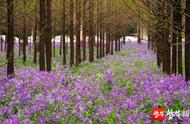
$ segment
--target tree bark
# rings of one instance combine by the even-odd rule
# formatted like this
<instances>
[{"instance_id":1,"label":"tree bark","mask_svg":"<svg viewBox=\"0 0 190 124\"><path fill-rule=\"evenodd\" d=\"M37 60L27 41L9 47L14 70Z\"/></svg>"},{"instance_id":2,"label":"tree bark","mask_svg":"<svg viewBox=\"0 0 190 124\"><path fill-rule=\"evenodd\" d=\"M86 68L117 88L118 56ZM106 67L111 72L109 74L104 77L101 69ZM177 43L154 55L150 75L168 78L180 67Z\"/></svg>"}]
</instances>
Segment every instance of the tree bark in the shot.
<instances>
[{"instance_id":1,"label":"tree bark","mask_svg":"<svg viewBox=\"0 0 190 124\"><path fill-rule=\"evenodd\" d=\"M61 37L60 44L59 53L60 57L62 55L62 51L63 41L63 37Z\"/></svg>"},{"instance_id":2,"label":"tree bark","mask_svg":"<svg viewBox=\"0 0 190 124\"><path fill-rule=\"evenodd\" d=\"M21 54L21 46L20 37L19 40L19 57Z\"/></svg>"},{"instance_id":3,"label":"tree bark","mask_svg":"<svg viewBox=\"0 0 190 124\"><path fill-rule=\"evenodd\" d=\"M89 0L89 6L90 4L89 13L89 62L93 62L94 60L94 47L93 49L94 45L94 39L93 24L93 2L92 4L93 0Z\"/></svg>"},{"instance_id":4,"label":"tree bark","mask_svg":"<svg viewBox=\"0 0 190 124\"><path fill-rule=\"evenodd\" d=\"M45 37L46 21L45 14L46 16L46 11L45 7L46 3L45 0L40 0L40 24L39 28L40 34L40 41L39 45L40 49L39 47L40 51L39 60L40 71L45 71L45 42L46 38Z\"/></svg>"},{"instance_id":5,"label":"tree bark","mask_svg":"<svg viewBox=\"0 0 190 124\"><path fill-rule=\"evenodd\" d=\"M8 41L6 34L5 36L4 49L6 53L7 51L7 39ZM7 35L8 35L8 34L7 33Z\"/></svg>"},{"instance_id":6,"label":"tree bark","mask_svg":"<svg viewBox=\"0 0 190 124\"><path fill-rule=\"evenodd\" d=\"M186 0L186 17L185 21L186 23L185 28L186 26L185 33L186 34L185 41L185 75L186 81L189 81L190 79L190 56L189 58L190 52L190 16L189 18L190 12L190 0Z\"/></svg>"},{"instance_id":7,"label":"tree bark","mask_svg":"<svg viewBox=\"0 0 190 124\"><path fill-rule=\"evenodd\" d=\"M66 41L65 37L66 33L66 13L65 15L66 11L66 0L63 0L63 37L62 35L63 39L63 65L66 65Z\"/></svg>"},{"instance_id":8,"label":"tree bark","mask_svg":"<svg viewBox=\"0 0 190 124\"><path fill-rule=\"evenodd\" d=\"M114 44L112 36L110 39L111 39L111 55L113 55L114 48Z\"/></svg>"},{"instance_id":9,"label":"tree bark","mask_svg":"<svg viewBox=\"0 0 190 124\"><path fill-rule=\"evenodd\" d=\"M46 11L46 28L47 26L46 32L47 30L46 35L46 45L45 43L46 47L46 61L47 71L50 72L51 70L51 61L52 53L51 55L52 51L51 53L52 49L51 41L52 39L52 32L51 17L51 7L52 9L51 4L51 0L47 0Z\"/></svg>"},{"instance_id":10,"label":"tree bark","mask_svg":"<svg viewBox=\"0 0 190 124\"><path fill-rule=\"evenodd\" d=\"M54 35L53 46L53 57L57 56L56 55L56 40L55 42L56 38Z\"/></svg>"},{"instance_id":11,"label":"tree bark","mask_svg":"<svg viewBox=\"0 0 190 124\"><path fill-rule=\"evenodd\" d=\"M8 63L7 66L7 76L9 77L13 77L14 75L14 13L13 4L13 0L7 0L7 13L8 17L7 19L8 25L7 30L8 28L7 33L7 43L8 41L7 54Z\"/></svg>"},{"instance_id":12,"label":"tree bark","mask_svg":"<svg viewBox=\"0 0 190 124\"><path fill-rule=\"evenodd\" d=\"M81 62L81 58L80 43L80 27L81 21L80 20L81 14L80 10L81 12L80 7L81 9L80 5L81 7L80 2L82 1L78 0L76 2L76 20L77 18L76 25L76 66L78 66Z\"/></svg>"},{"instance_id":13,"label":"tree bark","mask_svg":"<svg viewBox=\"0 0 190 124\"><path fill-rule=\"evenodd\" d=\"M138 44L142 43L141 42L141 33L140 24L138 24L137 27L137 36Z\"/></svg>"},{"instance_id":14,"label":"tree bark","mask_svg":"<svg viewBox=\"0 0 190 124\"><path fill-rule=\"evenodd\" d=\"M83 14L83 18L82 16L83 20L83 30L82 28L83 32L83 61L86 61L86 24L87 26L86 22L87 24L86 14ZM86 2L88 1L85 0L83 4L84 10L83 8L83 12L86 8Z\"/></svg>"},{"instance_id":15,"label":"tree bark","mask_svg":"<svg viewBox=\"0 0 190 124\"><path fill-rule=\"evenodd\" d=\"M181 7L182 9L181 4L181 0L176 0L177 4L176 12L177 14L176 23L177 21L177 31L176 29L177 33L178 39L177 37L178 43L178 51L177 49L178 55L177 53L178 57L177 55L178 61L178 74L184 75L183 74L182 63L182 17L181 10L182 12Z\"/></svg>"},{"instance_id":16,"label":"tree bark","mask_svg":"<svg viewBox=\"0 0 190 124\"><path fill-rule=\"evenodd\" d=\"M3 41L2 34L0 38L1 42L1 51L3 51Z\"/></svg>"},{"instance_id":17,"label":"tree bark","mask_svg":"<svg viewBox=\"0 0 190 124\"><path fill-rule=\"evenodd\" d=\"M37 35L37 31L38 25L37 27L38 23L38 20L36 16L35 21L35 23L33 35L33 39L34 51L34 56L33 61L36 65L37 61L37 44L36 39Z\"/></svg>"},{"instance_id":18,"label":"tree bark","mask_svg":"<svg viewBox=\"0 0 190 124\"><path fill-rule=\"evenodd\" d=\"M162 48L160 47L162 47L161 43L162 41L161 40L163 39L159 38L159 35L157 40L156 38L157 50L156 49L157 54L157 66L160 67L161 67L162 60L161 56L162 58L161 54L162 56L161 51L162 53Z\"/></svg>"},{"instance_id":19,"label":"tree bark","mask_svg":"<svg viewBox=\"0 0 190 124\"><path fill-rule=\"evenodd\" d=\"M125 45L126 44L125 37L124 35L123 37L123 44Z\"/></svg>"},{"instance_id":20,"label":"tree bark","mask_svg":"<svg viewBox=\"0 0 190 124\"><path fill-rule=\"evenodd\" d=\"M104 32L105 33L103 28L102 37L103 37L102 44L102 55L103 53L102 57L106 56L105 55L105 36Z\"/></svg>"},{"instance_id":21,"label":"tree bark","mask_svg":"<svg viewBox=\"0 0 190 124\"><path fill-rule=\"evenodd\" d=\"M27 32L26 21L26 15L24 15L23 20L23 47L22 45L23 53L23 63L27 62L26 61L26 47L28 40ZM24 0L24 4L26 7L26 0Z\"/></svg>"},{"instance_id":22,"label":"tree bark","mask_svg":"<svg viewBox=\"0 0 190 124\"><path fill-rule=\"evenodd\" d=\"M122 50L121 49L121 42L119 37L118 39L118 51Z\"/></svg>"},{"instance_id":23,"label":"tree bark","mask_svg":"<svg viewBox=\"0 0 190 124\"><path fill-rule=\"evenodd\" d=\"M74 21L73 23L74 17L74 1L72 0L70 0L70 66L73 66L74 62Z\"/></svg>"},{"instance_id":24,"label":"tree bark","mask_svg":"<svg viewBox=\"0 0 190 124\"><path fill-rule=\"evenodd\" d=\"M172 47L172 72L173 74L177 74L177 69L178 63L177 64L178 57L177 55L178 49L177 50L179 36L178 32L179 34L178 30L179 26L178 28L179 24L179 13L176 11L180 11L179 8L181 6L178 2L180 1L178 0L177 0L172 3L173 5L173 32Z\"/></svg>"},{"instance_id":25,"label":"tree bark","mask_svg":"<svg viewBox=\"0 0 190 124\"><path fill-rule=\"evenodd\" d=\"M118 49L118 44L117 37L115 37L115 50L117 53Z\"/></svg>"},{"instance_id":26,"label":"tree bark","mask_svg":"<svg viewBox=\"0 0 190 124\"><path fill-rule=\"evenodd\" d=\"M99 16L100 12L100 8L99 4L100 6L99 1L96 2L97 8L97 20L96 24L97 22L96 27L97 41L96 46L97 44L96 48L97 46L96 56L97 54L97 59L101 58L100 57L100 31L99 33L100 27L100 17Z\"/></svg>"}]
</instances>

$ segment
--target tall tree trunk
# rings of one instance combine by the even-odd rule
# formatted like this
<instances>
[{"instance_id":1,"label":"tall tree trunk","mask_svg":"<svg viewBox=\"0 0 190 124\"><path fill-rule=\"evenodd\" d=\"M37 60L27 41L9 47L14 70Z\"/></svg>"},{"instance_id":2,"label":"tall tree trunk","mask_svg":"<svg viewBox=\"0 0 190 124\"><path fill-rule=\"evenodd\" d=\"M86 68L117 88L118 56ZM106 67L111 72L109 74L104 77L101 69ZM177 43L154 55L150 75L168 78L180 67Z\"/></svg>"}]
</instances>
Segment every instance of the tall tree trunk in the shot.
<instances>
[{"instance_id":1,"label":"tall tree trunk","mask_svg":"<svg viewBox=\"0 0 190 124\"><path fill-rule=\"evenodd\" d=\"M1 42L1 51L3 51L3 41L2 34L0 38Z\"/></svg>"},{"instance_id":2,"label":"tall tree trunk","mask_svg":"<svg viewBox=\"0 0 190 124\"><path fill-rule=\"evenodd\" d=\"M52 32L51 17L51 0L47 0L46 11L46 20L47 18L46 23L46 28L47 26L46 32L47 30L46 35L46 61L47 71L49 71L50 73L51 69L51 61L52 53L51 55L52 51L51 53L52 49L51 41L52 39Z\"/></svg>"},{"instance_id":3,"label":"tall tree trunk","mask_svg":"<svg viewBox=\"0 0 190 124\"><path fill-rule=\"evenodd\" d=\"M151 34L149 26L148 28L148 50L150 50L151 44Z\"/></svg>"},{"instance_id":4,"label":"tall tree trunk","mask_svg":"<svg viewBox=\"0 0 190 124\"><path fill-rule=\"evenodd\" d=\"M115 37L115 50L117 53L118 49L118 43L116 35Z\"/></svg>"},{"instance_id":5,"label":"tall tree trunk","mask_svg":"<svg viewBox=\"0 0 190 124\"><path fill-rule=\"evenodd\" d=\"M93 3L92 2L94 1L90 0L89 1L90 8L89 11L89 62L93 62L94 60L94 47L93 49L94 45L94 40L93 25Z\"/></svg>"},{"instance_id":6,"label":"tall tree trunk","mask_svg":"<svg viewBox=\"0 0 190 124\"><path fill-rule=\"evenodd\" d=\"M176 69L177 65L177 57L176 59L177 53L177 44L176 46L177 42L177 37L176 33L173 33L172 47L172 73L175 74L176 74L177 68Z\"/></svg>"},{"instance_id":7,"label":"tall tree trunk","mask_svg":"<svg viewBox=\"0 0 190 124\"><path fill-rule=\"evenodd\" d=\"M39 60L40 71L45 71L45 43L46 37L45 39L46 20L45 16L46 14L46 10L45 8L46 4L45 0L40 0L40 24L39 28L40 34L40 41L39 45L40 49L39 47L40 51Z\"/></svg>"},{"instance_id":8,"label":"tall tree trunk","mask_svg":"<svg viewBox=\"0 0 190 124\"><path fill-rule=\"evenodd\" d=\"M80 5L81 7L80 2L82 1L78 0L76 2L76 20L77 18L76 25L76 66L78 66L79 65L81 61L81 57L80 44L80 27L81 21L80 20L81 14L80 10L81 12L80 7L81 9Z\"/></svg>"},{"instance_id":9,"label":"tall tree trunk","mask_svg":"<svg viewBox=\"0 0 190 124\"><path fill-rule=\"evenodd\" d=\"M57 56L56 55L56 36L54 36L53 45L53 57Z\"/></svg>"},{"instance_id":10,"label":"tall tree trunk","mask_svg":"<svg viewBox=\"0 0 190 124\"><path fill-rule=\"evenodd\" d=\"M86 29L82 30L84 31L83 34L83 61L86 61L86 31L83 30L87 30Z\"/></svg>"},{"instance_id":11,"label":"tall tree trunk","mask_svg":"<svg viewBox=\"0 0 190 124\"><path fill-rule=\"evenodd\" d=\"M31 53L32 43L32 39L30 35L29 40L29 46L28 44L29 49L29 53Z\"/></svg>"},{"instance_id":12,"label":"tall tree trunk","mask_svg":"<svg viewBox=\"0 0 190 124\"><path fill-rule=\"evenodd\" d=\"M102 28L102 24L100 24L100 58L104 57L103 56L103 41ZM100 23L102 23L101 21Z\"/></svg>"},{"instance_id":13,"label":"tall tree trunk","mask_svg":"<svg viewBox=\"0 0 190 124\"><path fill-rule=\"evenodd\" d=\"M104 57L103 56L103 41L104 43L103 39L104 41L103 37L104 39L103 32L103 1L100 1L99 5L100 3L99 8L100 6L100 14L99 21L99 25L100 39L100 58Z\"/></svg>"},{"instance_id":14,"label":"tall tree trunk","mask_svg":"<svg viewBox=\"0 0 190 124\"><path fill-rule=\"evenodd\" d=\"M61 37L60 44L59 52L60 56L62 55L62 51L63 43L63 37Z\"/></svg>"},{"instance_id":15,"label":"tall tree trunk","mask_svg":"<svg viewBox=\"0 0 190 124\"><path fill-rule=\"evenodd\" d=\"M7 51L7 57L8 61L7 68L7 76L9 77L13 77L14 75L14 13L13 4L13 0L7 0L7 10L8 20L7 18L8 25L7 30L8 28L7 33L7 40L8 44Z\"/></svg>"},{"instance_id":16,"label":"tall tree trunk","mask_svg":"<svg viewBox=\"0 0 190 124\"><path fill-rule=\"evenodd\" d=\"M160 67L161 67L162 60L161 57L162 48L160 47L162 47L161 42L162 39L158 37L160 37L159 35L156 40L157 48L156 53L157 51L157 66Z\"/></svg>"},{"instance_id":17,"label":"tall tree trunk","mask_svg":"<svg viewBox=\"0 0 190 124\"><path fill-rule=\"evenodd\" d=\"M137 36L138 44L142 43L141 42L141 33L140 24L138 24L137 27Z\"/></svg>"},{"instance_id":18,"label":"tall tree trunk","mask_svg":"<svg viewBox=\"0 0 190 124\"><path fill-rule=\"evenodd\" d=\"M35 17L35 24L34 28L33 32L34 30L33 35L33 40L34 50L34 54L33 61L36 65L37 61L37 44L36 39L37 35L38 21L37 17Z\"/></svg>"},{"instance_id":19,"label":"tall tree trunk","mask_svg":"<svg viewBox=\"0 0 190 124\"><path fill-rule=\"evenodd\" d=\"M5 36L4 49L6 53L7 51L7 39L8 41L7 36L9 34L5 35Z\"/></svg>"},{"instance_id":20,"label":"tall tree trunk","mask_svg":"<svg viewBox=\"0 0 190 124\"><path fill-rule=\"evenodd\" d=\"M125 46L126 42L125 40L126 40L124 35L123 38L123 43Z\"/></svg>"},{"instance_id":21,"label":"tall tree trunk","mask_svg":"<svg viewBox=\"0 0 190 124\"><path fill-rule=\"evenodd\" d=\"M186 34L185 43L185 73L186 81L189 81L190 79L190 59L189 54L190 56L190 16L189 18L190 12L190 0L186 0L186 20L185 18L186 26L185 24L186 29L185 34Z\"/></svg>"},{"instance_id":22,"label":"tall tree trunk","mask_svg":"<svg viewBox=\"0 0 190 124\"><path fill-rule=\"evenodd\" d=\"M165 73L169 75L170 73L171 62L170 59L171 59L170 56L170 50L169 35L169 30L168 29L164 29L163 34L163 41L164 43L163 48L164 46L163 53L163 69L164 73Z\"/></svg>"},{"instance_id":23,"label":"tall tree trunk","mask_svg":"<svg viewBox=\"0 0 190 124\"><path fill-rule=\"evenodd\" d=\"M120 38L121 50L123 48L123 44L122 37Z\"/></svg>"},{"instance_id":24,"label":"tall tree trunk","mask_svg":"<svg viewBox=\"0 0 190 124\"><path fill-rule=\"evenodd\" d=\"M27 32L26 21L26 15L24 15L24 16L23 20L24 18L23 23L23 48L22 46L23 52L23 63L27 62L26 61L26 47L28 40ZM24 0L24 4L26 7L26 0Z\"/></svg>"},{"instance_id":25,"label":"tall tree trunk","mask_svg":"<svg viewBox=\"0 0 190 124\"><path fill-rule=\"evenodd\" d=\"M97 44L96 42L97 46L96 45L97 49L96 54L97 55L97 59L99 59L99 51L100 41L98 29L97 30Z\"/></svg>"},{"instance_id":26,"label":"tall tree trunk","mask_svg":"<svg viewBox=\"0 0 190 124\"><path fill-rule=\"evenodd\" d=\"M96 46L97 44L96 48L97 46L96 56L97 54L97 59L99 59L100 55L99 53L100 49L100 33L99 35L100 31L99 33L100 27L100 17L99 16L100 12L100 8L99 4L100 6L99 1L96 2L97 8L96 6L97 10L97 20L96 24L97 22L96 27L97 41Z\"/></svg>"},{"instance_id":27,"label":"tall tree trunk","mask_svg":"<svg viewBox=\"0 0 190 124\"><path fill-rule=\"evenodd\" d=\"M65 39L66 31L66 0L63 0L63 20L62 18L63 24L63 37L62 35L63 39L63 65L66 65L66 37Z\"/></svg>"},{"instance_id":28,"label":"tall tree trunk","mask_svg":"<svg viewBox=\"0 0 190 124\"><path fill-rule=\"evenodd\" d=\"M118 51L122 50L121 49L121 42L119 37L118 39Z\"/></svg>"},{"instance_id":29,"label":"tall tree trunk","mask_svg":"<svg viewBox=\"0 0 190 124\"><path fill-rule=\"evenodd\" d=\"M177 56L178 54L178 74L179 74L183 75L182 62L182 17L181 10L182 12L181 7L181 0L176 0L177 4L177 10L176 8L177 14L177 19L176 17L177 25L177 30L178 34L177 32L178 38L177 37L178 43L178 51L177 49L178 53Z\"/></svg>"},{"instance_id":30,"label":"tall tree trunk","mask_svg":"<svg viewBox=\"0 0 190 124\"><path fill-rule=\"evenodd\" d=\"M21 46L20 37L19 40L19 57L21 54Z\"/></svg>"},{"instance_id":31,"label":"tall tree trunk","mask_svg":"<svg viewBox=\"0 0 190 124\"><path fill-rule=\"evenodd\" d=\"M111 52L111 37L110 30L109 28L108 39L109 40L108 47L108 54L112 53Z\"/></svg>"},{"instance_id":32,"label":"tall tree trunk","mask_svg":"<svg viewBox=\"0 0 190 124\"><path fill-rule=\"evenodd\" d=\"M172 73L177 74L177 69L180 74L182 74L182 48L181 44L178 44L182 42L181 33L182 23L181 6L181 0L177 0L173 2L173 35L172 52ZM177 62L178 59L178 64ZM177 68L178 67L180 68Z\"/></svg>"},{"instance_id":33,"label":"tall tree trunk","mask_svg":"<svg viewBox=\"0 0 190 124\"><path fill-rule=\"evenodd\" d=\"M74 62L74 21L73 23L74 17L74 1L72 0L70 0L70 66L73 66Z\"/></svg>"},{"instance_id":34,"label":"tall tree trunk","mask_svg":"<svg viewBox=\"0 0 190 124\"><path fill-rule=\"evenodd\" d=\"M102 57L106 56L105 55L105 36L104 32L105 34L104 29L103 27L103 31L102 34L103 32L102 37L103 37L102 44L102 50L103 52L102 51L103 56Z\"/></svg>"},{"instance_id":35,"label":"tall tree trunk","mask_svg":"<svg viewBox=\"0 0 190 124\"><path fill-rule=\"evenodd\" d=\"M110 54L109 53L109 41L110 43L109 39L109 35L110 34L106 33L106 55Z\"/></svg>"},{"instance_id":36,"label":"tall tree trunk","mask_svg":"<svg viewBox=\"0 0 190 124\"><path fill-rule=\"evenodd\" d=\"M114 44L112 36L111 38L111 55L113 55L114 48Z\"/></svg>"},{"instance_id":37,"label":"tall tree trunk","mask_svg":"<svg viewBox=\"0 0 190 124\"><path fill-rule=\"evenodd\" d=\"M87 23L86 14L81 14L83 15L82 19L83 17L83 28L82 26L83 30L82 28L83 32L83 61L86 61L86 27ZM87 0L83 1L83 8L84 6L83 11L86 10L86 5L87 1L85 1Z\"/></svg>"}]
</instances>

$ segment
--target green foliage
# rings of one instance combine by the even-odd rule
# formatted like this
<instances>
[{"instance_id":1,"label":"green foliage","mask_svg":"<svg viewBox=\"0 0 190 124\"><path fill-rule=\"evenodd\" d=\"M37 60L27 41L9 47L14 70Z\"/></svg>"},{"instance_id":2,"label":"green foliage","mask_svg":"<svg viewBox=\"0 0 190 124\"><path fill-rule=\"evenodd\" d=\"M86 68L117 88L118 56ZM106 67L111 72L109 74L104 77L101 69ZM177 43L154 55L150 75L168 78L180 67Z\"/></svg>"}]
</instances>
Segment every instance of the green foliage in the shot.
<instances>
[{"instance_id":1,"label":"green foliage","mask_svg":"<svg viewBox=\"0 0 190 124\"><path fill-rule=\"evenodd\" d=\"M116 120L115 122L116 116L116 112L114 110L111 114L106 116L106 120L105 124L116 124Z\"/></svg>"},{"instance_id":2,"label":"green foliage","mask_svg":"<svg viewBox=\"0 0 190 124\"><path fill-rule=\"evenodd\" d=\"M17 114L17 113L19 110L20 109L16 106L14 106L13 109L13 113L16 114Z\"/></svg>"},{"instance_id":3,"label":"green foliage","mask_svg":"<svg viewBox=\"0 0 190 124\"><path fill-rule=\"evenodd\" d=\"M107 92L110 93L112 89L112 85L107 83L103 84L102 90L103 88L103 93L106 94Z\"/></svg>"},{"instance_id":4,"label":"green foliage","mask_svg":"<svg viewBox=\"0 0 190 124\"><path fill-rule=\"evenodd\" d=\"M38 122L40 115L40 111L36 113L31 115L30 118L31 122L32 120L34 124L38 124Z\"/></svg>"},{"instance_id":5,"label":"green foliage","mask_svg":"<svg viewBox=\"0 0 190 124\"><path fill-rule=\"evenodd\" d=\"M182 111L183 109L182 103L178 100L176 100L172 106L172 110L174 111L178 111L178 110Z\"/></svg>"}]
</instances>

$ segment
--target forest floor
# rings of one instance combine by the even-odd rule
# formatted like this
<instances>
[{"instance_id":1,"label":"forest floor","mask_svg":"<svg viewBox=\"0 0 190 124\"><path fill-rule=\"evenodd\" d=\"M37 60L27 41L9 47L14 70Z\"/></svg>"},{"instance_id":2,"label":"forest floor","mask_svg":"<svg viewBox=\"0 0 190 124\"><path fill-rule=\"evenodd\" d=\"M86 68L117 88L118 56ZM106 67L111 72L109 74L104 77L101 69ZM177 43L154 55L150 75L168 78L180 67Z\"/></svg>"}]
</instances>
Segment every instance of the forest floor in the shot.
<instances>
[{"instance_id":1,"label":"forest floor","mask_svg":"<svg viewBox=\"0 0 190 124\"><path fill-rule=\"evenodd\" d=\"M136 43L127 43L123 48L121 52L115 53L100 60L90 63L87 62L79 65L79 67L74 67L70 68L66 66L56 66L53 72L48 73L46 72L39 72L35 67L23 68L19 69L13 79L8 79L4 76L0 77L6 79L0 82L0 122L9 123L14 123L18 122L27 123L33 122L34 123L67 123L80 124L85 123L89 124L100 123L113 124L117 123L132 124L151 124L153 121L151 116L152 108L156 108L160 107L166 110L172 109L174 111L178 110L183 111L189 110L190 102L190 83L184 81L183 77L179 76L165 76L156 65L156 55L151 51L147 51L147 44L143 43L140 45ZM186 124L190 122L189 117L181 117L181 119L175 117L170 120L166 117L163 122L164 124L178 122ZM4 73L6 70L1 67L0 73Z\"/></svg>"}]
</instances>

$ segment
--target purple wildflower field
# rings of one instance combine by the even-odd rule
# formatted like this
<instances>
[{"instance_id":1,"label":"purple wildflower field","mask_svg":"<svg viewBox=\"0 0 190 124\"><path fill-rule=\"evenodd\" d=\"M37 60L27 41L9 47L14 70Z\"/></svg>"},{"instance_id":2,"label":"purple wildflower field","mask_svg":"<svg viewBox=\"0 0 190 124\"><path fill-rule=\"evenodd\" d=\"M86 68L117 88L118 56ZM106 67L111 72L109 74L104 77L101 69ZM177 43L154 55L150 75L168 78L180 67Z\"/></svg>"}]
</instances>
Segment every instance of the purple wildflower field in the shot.
<instances>
[{"instance_id":1,"label":"purple wildflower field","mask_svg":"<svg viewBox=\"0 0 190 124\"><path fill-rule=\"evenodd\" d=\"M186 82L182 76L167 76L162 73L161 69L158 69L156 65L156 57L152 51L148 51L146 43L139 44L130 42L126 44L120 53L116 53L115 55L106 57L93 63L85 63L84 66L70 68L65 66L57 66L56 71L48 73L49 72L40 72L36 69L30 68L24 68L18 71L13 79L8 79L2 75L1 78L5 80L0 80L0 123L7 124L17 124L21 123L26 124L46 123L65 124L63 123L79 124L83 123L88 124L116 124L120 123L127 124L150 124L154 123L151 118L152 108L156 108L161 107L165 109L182 110L189 110L190 96L190 82ZM166 119L161 123L165 124L178 122L177 123L187 124L190 123L189 118L180 118L175 117L171 120ZM4 73L5 69L1 68L0 73Z\"/></svg>"}]
</instances>

